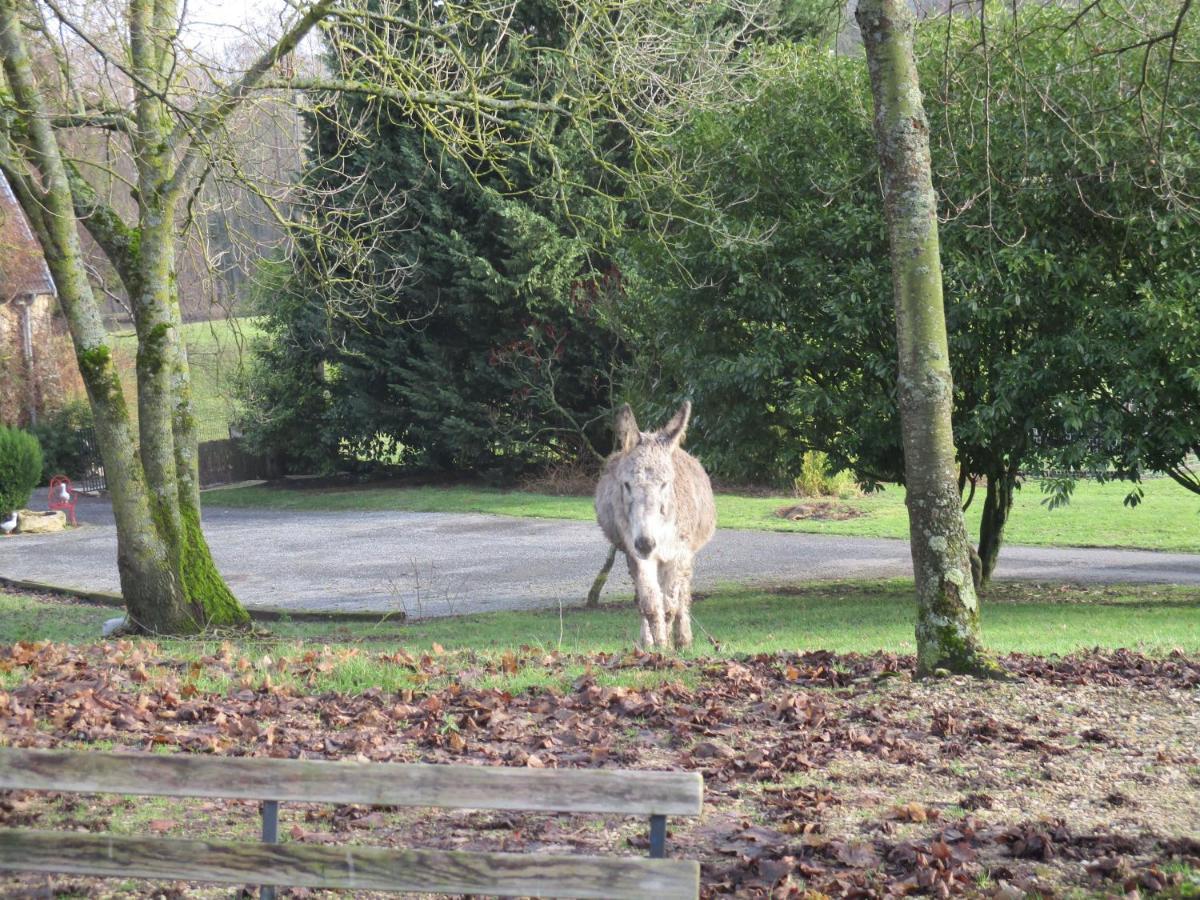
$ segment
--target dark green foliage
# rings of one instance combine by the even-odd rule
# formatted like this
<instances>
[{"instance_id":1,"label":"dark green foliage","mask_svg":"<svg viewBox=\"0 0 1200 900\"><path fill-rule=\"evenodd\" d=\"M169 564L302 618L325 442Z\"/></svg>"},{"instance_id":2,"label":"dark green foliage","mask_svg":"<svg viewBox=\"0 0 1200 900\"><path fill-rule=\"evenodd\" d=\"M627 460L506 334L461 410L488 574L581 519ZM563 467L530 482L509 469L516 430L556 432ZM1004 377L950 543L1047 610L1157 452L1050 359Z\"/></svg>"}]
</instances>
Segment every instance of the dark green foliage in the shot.
<instances>
[{"instance_id":1,"label":"dark green foliage","mask_svg":"<svg viewBox=\"0 0 1200 900\"><path fill-rule=\"evenodd\" d=\"M93 421L91 406L84 400L75 399L56 409L46 411L29 431L37 438L42 451L43 463L40 482L48 484L53 476L62 474L76 480L87 473L92 463L94 452L91 448Z\"/></svg>"},{"instance_id":2,"label":"dark green foliage","mask_svg":"<svg viewBox=\"0 0 1200 900\"><path fill-rule=\"evenodd\" d=\"M713 229L695 226L678 235L675 249L688 275L679 276L670 259L653 243L637 248L638 295L645 320L645 347L668 381L693 392L697 424L691 439L707 465L725 478L789 485L800 472L806 449L827 450L834 469L851 465L864 478L894 478L901 469L894 398L895 356L886 242L873 165L874 147L862 61L836 60L819 51L779 46L768 51L782 67L757 102L723 116L709 115L698 120L682 152L705 160L706 172L728 199L726 221L713 223L735 234L748 230L761 236L752 242L713 240Z\"/></svg>"},{"instance_id":3,"label":"dark green foliage","mask_svg":"<svg viewBox=\"0 0 1200 900\"><path fill-rule=\"evenodd\" d=\"M41 448L36 437L25 431L16 428L0 425L0 516L6 517L13 511L24 507L28 502L31 494L41 478L43 461Z\"/></svg>"},{"instance_id":4,"label":"dark green foliage","mask_svg":"<svg viewBox=\"0 0 1200 900\"><path fill-rule=\"evenodd\" d=\"M776 14L778 21L777 33L780 38L796 42L809 42L823 44L833 40L839 28L846 24L846 5L835 0L780 0Z\"/></svg>"},{"instance_id":5,"label":"dark green foliage","mask_svg":"<svg viewBox=\"0 0 1200 900\"><path fill-rule=\"evenodd\" d=\"M1096 97L1121 97L1123 74L1113 65L1067 65L1080 50L1047 27L1022 38L1021 73L998 53L986 73L976 23L966 17L923 34L939 49L924 56L935 182L943 197L942 253L955 390L955 437L965 481L986 478L984 540L998 545L1017 473L1033 469L1101 472L1107 477L1135 477L1148 468L1166 469L1200 441L1196 277L1200 227L1148 187L1146 148L1136 127L1137 104L1104 106L1101 124ZM786 45L771 49L781 67L755 102L722 116L702 115L682 144L682 152L705 161L704 175L727 196L726 220L682 230L675 252L688 276L652 246L637 247L639 296L648 339L644 355L677 389L690 389L696 404L696 445L706 462L725 477L789 484L807 447L827 451L834 466L851 466L863 480L899 480L904 476L895 403L895 349L890 274L873 152L866 79L861 61ZM1029 101L1027 75L1043 85L1054 78L1065 122ZM746 245L713 238L750 227L762 238ZM1197 168L1195 147L1176 156L1176 166ZM1186 94L1196 83L1177 71L1176 89ZM990 77L989 108L978 101L978 88ZM984 575L996 547L984 547ZM1026 8L1022 17L1055 14Z\"/></svg>"},{"instance_id":6,"label":"dark green foliage","mask_svg":"<svg viewBox=\"0 0 1200 900\"><path fill-rule=\"evenodd\" d=\"M256 276L254 303L265 314L260 322L265 337L256 342L244 383L238 388L248 412L240 423L245 445L253 452L274 456L287 471L327 475L337 461L341 437L325 378L330 332L329 317L323 304L311 302L313 298L289 287L288 270L283 262L263 262Z\"/></svg>"},{"instance_id":7,"label":"dark green foliage","mask_svg":"<svg viewBox=\"0 0 1200 900\"><path fill-rule=\"evenodd\" d=\"M599 460L597 449L607 449L607 415L621 345L605 320L611 294L620 290L620 276L563 227L555 210L532 195L546 167L534 158L499 174L457 159L429 145L419 127L399 109L387 109L360 122L362 136L346 133L327 116L309 116L312 163L304 178L332 199L313 216L321 236L300 239L299 252L317 260L336 244L339 262L320 274L303 267L270 282L264 327L269 337L248 385L250 420L244 423L248 441L260 450L282 451L296 468L325 469L354 462L404 461L457 470L482 470L511 474L552 462ZM347 181L358 185L355 211L348 220L339 208ZM336 101L350 120L364 109L361 100L344 96ZM350 234L368 235L375 244L358 256L347 240ZM528 4L520 12L541 30L538 4Z\"/></svg>"}]
</instances>

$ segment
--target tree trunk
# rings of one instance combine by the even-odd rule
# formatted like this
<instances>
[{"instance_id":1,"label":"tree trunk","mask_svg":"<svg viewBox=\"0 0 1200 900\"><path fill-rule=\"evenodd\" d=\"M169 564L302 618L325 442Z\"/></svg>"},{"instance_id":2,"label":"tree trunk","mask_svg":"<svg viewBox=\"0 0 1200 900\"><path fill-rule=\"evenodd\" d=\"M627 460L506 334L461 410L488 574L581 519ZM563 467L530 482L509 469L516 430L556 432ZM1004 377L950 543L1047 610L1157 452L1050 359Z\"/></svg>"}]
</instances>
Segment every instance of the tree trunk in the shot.
<instances>
[{"instance_id":1,"label":"tree trunk","mask_svg":"<svg viewBox=\"0 0 1200 900\"><path fill-rule=\"evenodd\" d=\"M971 574L969 545L957 482L956 457L951 424L952 388L942 287L935 196L932 186L927 122L923 108L912 45L915 22L906 0L860 0L856 13L865 46L875 108L875 128L891 254L899 363L898 388L911 545L918 604L916 635L919 676L942 670L979 674L996 671L981 647L978 602Z\"/></svg>"},{"instance_id":2,"label":"tree trunk","mask_svg":"<svg viewBox=\"0 0 1200 900\"><path fill-rule=\"evenodd\" d=\"M142 222L135 311L139 341L137 373L142 460L148 481L153 485L154 519L168 549L169 566L179 590L175 603L159 602L130 615L144 630L154 633L190 633L206 627L242 625L250 619L220 576L202 532L198 481L196 431L190 403L190 376L181 337L178 296L175 291L175 222L168 210L159 210L153 220Z\"/></svg>"},{"instance_id":3,"label":"tree trunk","mask_svg":"<svg viewBox=\"0 0 1200 900\"><path fill-rule=\"evenodd\" d=\"M990 579L994 571L1003 538L1003 534L1012 506L1016 481L1016 473L1004 470L988 474L984 505L981 514L978 550L981 567L980 584L986 584Z\"/></svg>"},{"instance_id":4,"label":"tree trunk","mask_svg":"<svg viewBox=\"0 0 1200 900\"><path fill-rule=\"evenodd\" d=\"M586 608L598 608L600 604L600 595L613 567L617 550L616 545L610 545L609 552L588 593L586 603Z\"/></svg>"},{"instance_id":5,"label":"tree trunk","mask_svg":"<svg viewBox=\"0 0 1200 900\"><path fill-rule=\"evenodd\" d=\"M89 281L77 230L77 206L95 201L61 154L48 109L34 76L15 0L0 0L0 53L8 86L18 107L27 111L26 158L0 139L0 161L40 241L56 284L95 419L95 427L117 526L119 576L132 627L150 633L194 633L211 624L242 624L249 619L218 575L199 527L199 507L193 478L178 479L173 419L178 389L187 387L186 360L173 349L178 340L178 304L174 294L174 226L171 195L167 192L156 207L158 177L168 173L172 158L160 135L151 134L156 114L143 108L137 136L140 196L144 203L138 229L128 229L111 209L99 206L85 222L119 272L134 302L138 342L139 448L99 307ZM164 41L173 32L144 23ZM173 65L171 53L157 55L160 67Z\"/></svg>"},{"instance_id":6,"label":"tree trunk","mask_svg":"<svg viewBox=\"0 0 1200 900\"><path fill-rule=\"evenodd\" d=\"M162 99L168 90L173 63L169 42L179 12L170 0L133 0L130 5L131 53L138 78L159 90L138 92L135 104L137 128L133 138L137 160L139 205L138 250L128 284L138 333L138 396L142 462L153 491L155 521L168 548L169 562L183 603L141 611L139 622L152 632L187 632L206 627L244 624L250 620L217 571L201 528L196 429L191 402L190 374L182 338L176 270L177 155L171 150L171 122Z\"/></svg>"}]
</instances>

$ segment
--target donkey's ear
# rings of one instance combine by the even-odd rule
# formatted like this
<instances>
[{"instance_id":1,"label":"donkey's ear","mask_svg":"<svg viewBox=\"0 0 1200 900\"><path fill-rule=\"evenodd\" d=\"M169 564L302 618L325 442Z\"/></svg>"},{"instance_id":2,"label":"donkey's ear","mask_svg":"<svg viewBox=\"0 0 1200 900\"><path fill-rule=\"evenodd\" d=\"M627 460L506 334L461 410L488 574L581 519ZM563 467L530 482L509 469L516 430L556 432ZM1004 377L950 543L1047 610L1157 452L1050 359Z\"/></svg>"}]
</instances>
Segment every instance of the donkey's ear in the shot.
<instances>
[{"instance_id":1,"label":"donkey's ear","mask_svg":"<svg viewBox=\"0 0 1200 900\"><path fill-rule=\"evenodd\" d=\"M678 446L682 443L690 417L692 407L690 401L684 401L681 407L662 429L662 434L668 443L674 446Z\"/></svg>"},{"instance_id":2,"label":"donkey's ear","mask_svg":"<svg viewBox=\"0 0 1200 900\"><path fill-rule=\"evenodd\" d=\"M629 452L637 445L640 435L637 423L630 405L627 403L622 405L616 414L614 422L614 449L618 452Z\"/></svg>"}]
</instances>

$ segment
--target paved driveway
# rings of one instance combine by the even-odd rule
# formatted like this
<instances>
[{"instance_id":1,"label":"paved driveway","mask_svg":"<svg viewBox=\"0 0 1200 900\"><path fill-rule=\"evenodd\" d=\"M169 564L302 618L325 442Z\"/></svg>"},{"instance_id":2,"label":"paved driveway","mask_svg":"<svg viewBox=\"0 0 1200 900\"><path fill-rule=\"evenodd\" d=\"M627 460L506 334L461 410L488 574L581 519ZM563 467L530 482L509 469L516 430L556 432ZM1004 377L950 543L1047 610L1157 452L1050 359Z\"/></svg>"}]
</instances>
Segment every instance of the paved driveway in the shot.
<instances>
[{"instance_id":1,"label":"paved driveway","mask_svg":"<svg viewBox=\"0 0 1200 900\"><path fill-rule=\"evenodd\" d=\"M466 514L390 512L322 513L214 508L205 512L205 526L219 569L247 606L300 610L404 612L416 617L581 603L607 550L597 527L593 523ZM912 575L908 544L904 541L721 529L696 562L696 588L702 590L731 582L774 584L814 579L868 578ZM94 501L79 505L82 527L65 534L0 538L0 576L92 590L117 591L115 531L107 505ZM1200 584L1200 555L1114 550L1008 546L1002 551L997 578L1054 582L1147 582ZM632 595L632 586L620 558L605 595Z\"/></svg>"}]
</instances>

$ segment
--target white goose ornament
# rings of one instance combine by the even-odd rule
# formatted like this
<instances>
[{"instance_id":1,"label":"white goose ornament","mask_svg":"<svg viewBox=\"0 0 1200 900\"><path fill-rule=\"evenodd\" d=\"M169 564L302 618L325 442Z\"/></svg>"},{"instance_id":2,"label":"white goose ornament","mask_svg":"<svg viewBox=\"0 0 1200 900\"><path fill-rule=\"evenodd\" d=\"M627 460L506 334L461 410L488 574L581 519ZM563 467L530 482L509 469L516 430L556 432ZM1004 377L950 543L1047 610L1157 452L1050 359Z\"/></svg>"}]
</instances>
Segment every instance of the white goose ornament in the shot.
<instances>
[{"instance_id":1,"label":"white goose ornament","mask_svg":"<svg viewBox=\"0 0 1200 900\"><path fill-rule=\"evenodd\" d=\"M17 514L14 510L7 519L0 523L0 529L5 535L9 535L16 527L18 519Z\"/></svg>"}]
</instances>

